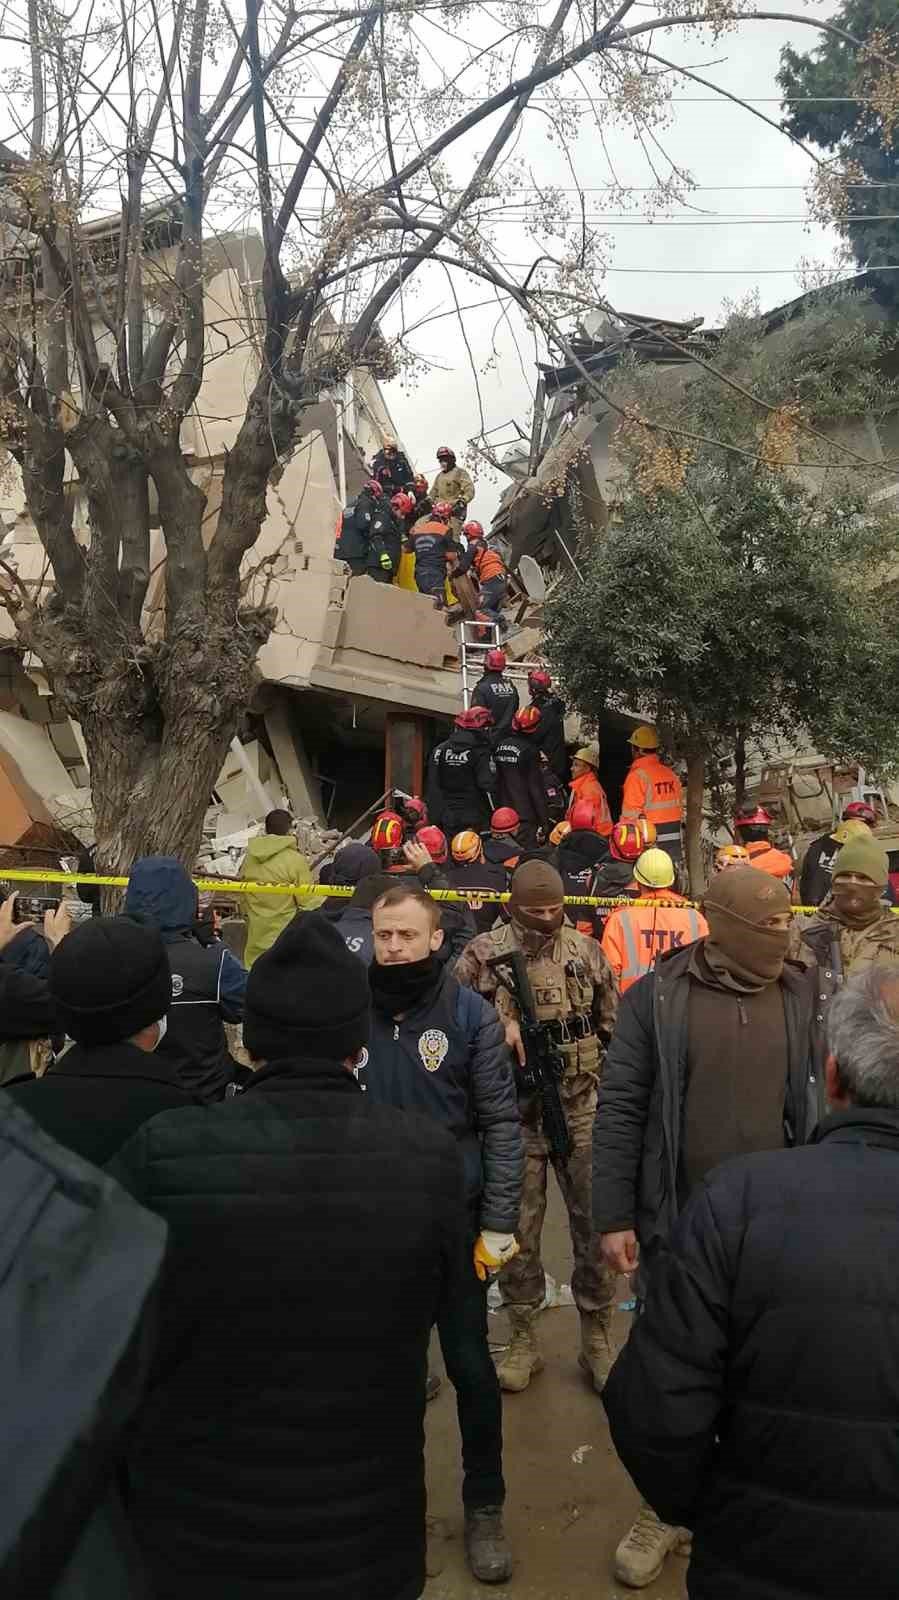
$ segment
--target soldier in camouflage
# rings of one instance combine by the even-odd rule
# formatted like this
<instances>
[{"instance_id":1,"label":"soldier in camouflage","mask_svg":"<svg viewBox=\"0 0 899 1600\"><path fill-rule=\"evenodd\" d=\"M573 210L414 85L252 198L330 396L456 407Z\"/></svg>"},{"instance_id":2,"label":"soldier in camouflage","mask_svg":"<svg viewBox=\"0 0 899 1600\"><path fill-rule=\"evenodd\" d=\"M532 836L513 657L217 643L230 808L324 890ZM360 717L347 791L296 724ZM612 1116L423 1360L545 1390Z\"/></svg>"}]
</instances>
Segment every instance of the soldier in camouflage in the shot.
<instances>
[{"instance_id":1,"label":"soldier in camouflage","mask_svg":"<svg viewBox=\"0 0 899 1600\"><path fill-rule=\"evenodd\" d=\"M591 1214L591 1144L601 1061L616 1020L617 994L613 972L596 942L563 922L563 882L551 865L531 859L516 870L511 880L510 922L478 936L461 954L455 969L457 979L490 999L505 1024L507 1041L522 1066L524 1054L517 1007L489 960L518 948L525 954L539 1020L563 1023L565 1070L560 1089L573 1149L564 1163L549 1151L536 1098L520 1098L525 1147L525 1170L518 1238L521 1252L501 1272L500 1281L512 1331L510 1348L498 1371L503 1390L521 1392L543 1365L536 1338L535 1321L545 1291L540 1245L546 1206L547 1170L551 1162L567 1209L574 1256L572 1288L581 1319L580 1365L600 1393L612 1364L610 1329L615 1279L603 1261L593 1236Z\"/></svg>"}]
</instances>

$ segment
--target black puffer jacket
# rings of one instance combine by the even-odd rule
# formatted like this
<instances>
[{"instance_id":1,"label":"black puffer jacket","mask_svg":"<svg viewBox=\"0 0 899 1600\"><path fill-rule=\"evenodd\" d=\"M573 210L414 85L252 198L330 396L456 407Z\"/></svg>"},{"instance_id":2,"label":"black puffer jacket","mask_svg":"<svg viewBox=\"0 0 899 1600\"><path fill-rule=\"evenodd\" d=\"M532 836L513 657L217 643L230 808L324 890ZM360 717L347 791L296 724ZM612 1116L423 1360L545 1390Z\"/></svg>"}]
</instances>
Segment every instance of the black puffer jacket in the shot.
<instances>
[{"instance_id":1,"label":"black puffer jacket","mask_svg":"<svg viewBox=\"0 0 899 1600\"><path fill-rule=\"evenodd\" d=\"M429 1333L440 1309L470 1266L463 1253L464 1211L458 1154L446 1132L430 1122L375 1105L341 1065L308 1061L271 1063L235 1099L155 1117L120 1154L114 1167L135 1194L170 1223L172 1252L161 1304L162 1344L154 1389L138 1425L128 1473L131 1516L161 1600L418 1600L425 1583L424 1391Z\"/></svg>"},{"instance_id":2,"label":"black puffer jacket","mask_svg":"<svg viewBox=\"0 0 899 1600\"><path fill-rule=\"evenodd\" d=\"M563 783L568 783L570 765L567 754L564 725L566 709L562 700L553 693L532 693L532 704L540 710L541 721L537 736L539 747L547 756L549 765Z\"/></svg>"},{"instance_id":3,"label":"black puffer jacket","mask_svg":"<svg viewBox=\"0 0 899 1600\"><path fill-rule=\"evenodd\" d=\"M678 1183L687 1061L689 966L694 945L658 958L653 971L633 985L621 999L616 1026L605 1059L593 1136L593 1214L596 1231L604 1233L635 1229L644 1249L668 1237L678 1213ZM814 970L788 961L780 981L783 994L789 1062L783 1115L791 1144L806 1143L824 1110L815 1067Z\"/></svg>"},{"instance_id":4,"label":"black puffer jacket","mask_svg":"<svg viewBox=\"0 0 899 1600\"><path fill-rule=\"evenodd\" d=\"M520 1117L511 1061L502 1024L490 1003L444 971L432 995L398 1021L373 1005L368 1064L359 1075L372 1101L426 1114L453 1133L463 1159L469 1207L478 1212L478 1226L506 1233L516 1231L524 1164Z\"/></svg>"},{"instance_id":5,"label":"black puffer jacket","mask_svg":"<svg viewBox=\"0 0 899 1600\"><path fill-rule=\"evenodd\" d=\"M826 1119L807 1148L747 1156L720 1166L699 1187L650 1275L647 1301L603 1393L615 1446L642 1494L666 1522L694 1529L687 1587L692 1600L892 1600L899 1587L899 1277L899 1114L855 1108Z\"/></svg>"}]
</instances>

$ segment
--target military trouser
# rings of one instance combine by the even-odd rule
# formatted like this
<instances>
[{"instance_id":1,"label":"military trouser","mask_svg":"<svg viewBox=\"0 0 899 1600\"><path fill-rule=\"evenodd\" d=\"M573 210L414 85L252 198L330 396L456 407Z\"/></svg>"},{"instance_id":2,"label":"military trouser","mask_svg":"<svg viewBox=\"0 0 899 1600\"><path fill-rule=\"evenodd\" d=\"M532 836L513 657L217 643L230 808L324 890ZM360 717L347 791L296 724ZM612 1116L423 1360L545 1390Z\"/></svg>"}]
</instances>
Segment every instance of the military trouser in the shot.
<instances>
[{"instance_id":1,"label":"military trouser","mask_svg":"<svg viewBox=\"0 0 899 1600\"><path fill-rule=\"evenodd\" d=\"M579 1073L562 1080L560 1090L573 1150L565 1163L550 1154L535 1106L522 1106L525 1166L518 1234L520 1252L502 1271L499 1280L505 1305L538 1308L544 1298L544 1275L541 1254L541 1237L546 1208L548 1165L552 1164L568 1213L574 1261L571 1283L575 1303L582 1313L603 1310L613 1302L616 1280L602 1260L592 1226L592 1136L597 1100L596 1080L591 1074Z\"/></svg>"}]
</instances>

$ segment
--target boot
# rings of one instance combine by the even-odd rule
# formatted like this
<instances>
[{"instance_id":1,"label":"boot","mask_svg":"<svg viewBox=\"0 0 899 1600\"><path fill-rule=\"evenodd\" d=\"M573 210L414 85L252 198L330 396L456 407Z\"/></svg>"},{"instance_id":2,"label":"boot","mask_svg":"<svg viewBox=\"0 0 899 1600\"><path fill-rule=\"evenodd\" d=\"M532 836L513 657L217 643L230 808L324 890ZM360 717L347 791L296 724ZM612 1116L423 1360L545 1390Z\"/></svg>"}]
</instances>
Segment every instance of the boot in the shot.
<instances>
[{"instance_id":1,"label":"boot","mask_svg":"<svg viewBox=\"0 0 899 1600\"><path fill-rule=\"evenodd\" d=\"M511 1342L502 1362L496 1367L501 1388L508 1392L520 1392L527 1388L531 1377L542 1371L544 1363L538 1349L534 1324L536 1313L529 1307L508 1307L508 1313L512 1334Z\"/></svg>"},{"instance_id":2,"label":"boot","mask_svg":"<svg viewBox=\"0 0 899 1600\"><path fill-rule=\"evenodd\" d=\"M484 1583L497 1583L506 1581L511 1577L513 1564L511 1550L503 1528L502 1507L467 1508L465 1512L464 1539L466 1557L470 1570L475 1578Z\"/></svg>"},{"instance_id":3,"label":"boot","mask_svg":"<svg viewBox=\"0 0 899 1600\"><path fill-rule=\"evenodd\" d=\"M582 1312L580 1317L581 1327L581 1351L579 1357L579 1366L588 1375L597 1394L602 1394L615 1357L611 1339L612 1308L608 1308L594 1312Z\"/></svg>"},{"instance_id":4,"label":"boot","mask_svg":"<svg viewBox=\"0 0 899 1600\"><path fill-rule=\"evenodd\" d=\"M644 1502L632 1527L617 1548L614 1561L614 1575L618 1581L632 1588L643 1588L652 1583L661 1573L667 1555L671 1550L682 1549L688 1554L690 1535L689 1530L663 1523L649 1505Z\"/></svg>"}]
</instances>

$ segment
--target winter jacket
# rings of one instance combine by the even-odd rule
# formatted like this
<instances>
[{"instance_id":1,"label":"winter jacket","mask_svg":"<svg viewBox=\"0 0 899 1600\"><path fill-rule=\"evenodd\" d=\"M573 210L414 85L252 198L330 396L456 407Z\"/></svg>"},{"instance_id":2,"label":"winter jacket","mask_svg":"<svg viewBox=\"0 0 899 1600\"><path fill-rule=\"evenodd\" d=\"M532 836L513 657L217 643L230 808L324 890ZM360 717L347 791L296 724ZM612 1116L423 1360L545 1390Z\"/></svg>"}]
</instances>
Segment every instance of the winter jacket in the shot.
<instances>
[{"instance_id":1,"label":"winter jacket","mask_svg":"<svg viewBox=\"0 0 899 1600\"><path fill-rule=\"evenodd\" d=\"M415 583L420 592L442 594L446 575L446 558L449 546L449 530L447 525L435 518L426 517L418 520L409 532L408 542L415 558Z\"/></svg>"},{"instance_id":2,"label":"winter jacket","mask_svg":"<svg viewBox=\"0 0 899 1600\"><path fill-rule=\"evenodd\" d=\"M488 864L496 864L504 866L508 874L512 871L517 864L523 850L523 846L517 837L510 835L488 835L483 841L485 859Z\"/></svg>"},{"instance_id":3,"label":"winter jacket","mask_svg":"<svg viewBox=\"0 0 899 1600\"><path fill-rule=\"evenodd\" d=\"M375 455L372 461L371 476L383 485L385 495L389 497L411 485L415 476L404 453L398 450L389 458L382 448Z\"/></svg>"},{"instance_id":4,"label":"winter jacket","mask_svg":"<svg viewBox=\"0 0 899 1600\"><path fill-rule=\"evenodd\" d=\"M699 1187L652 1270L645 1306L602 1394L616 1449L640 1491L666 1522L694 1530L687 1586L691 1600L837 1600L895 1596L899 1566L899 1284L894 1266L899 1257L899 1115L856 1107L827 1117L803 1149L749 1155L719 1166Z\"/></svg>"},{"instance_id":5,"label":"winter jacket","mask_svg":"<svg viewBox=\"0 0 899 1600\"><path fill-rule=\"evenodd\" d=\"M532 695L532 704L540 711L541 721L536 737L541 750L546 754L550 768L559 778L562 783L567 783L569 774L569 763L566 745L564 724L566 712L564 702L557 696L550 693L542 694L538 692Z\"/></svg>"},{"instance_id":6,"label":"winter jacket","mask_svg":"<svg viewBox=\"0 0 899 1600\"><path fill-rule=\"evenodd\" d=\"M31 1041L55 1037L60 1030L47 980L32 975L11 964L7 958L8 953L18 942L17 938L0 956L0 1086L31 1072Z\"/></svg>"},{"instance_id":7,"label":"winter jacket","mask_svg":"<svg viewBox=\"0 0 899 1600\"><path fill-rule=\"evenodd\" d=\"M47 941L33 924L21 924L20 930L2 952L2 961L24 974L45 981L49 980L50 964L50 951Z\"/></svg>"},{"instance_id":8,"label":"winter jacket","mask_svg":"<svg viewBox=\"0 0 899 1600\"><path fill-rule=\"evenodd\" d=\"M833 864L842 846L839 840L828 833L815 839L810 843L802 864L799 890L800 904L804 906L817 906L830 896Z\"/></svg>"},{"instance_id":9,"label":"winter jacket","mask_svg":"<svg viewBox=\"0 0 899 1600\"><path fill-rule=\"evenodd\" d=\"M442 829L450 840L458 832L468 829L479 831L488 825L494 805L496 773L489 746L481 735L471 730L456 729L449 737L435 748L429 760L426 784L426 801L430 820Z\"/></svg>"},{"instance_id":10,"label":"winter jacket","mask_svg":"<svg viewBox=\"0 0 899 1600\"><path fill-rule=\"evenodd\" d=\"M868 965L891 965L899 967L899 918L884 906L880 918L864 929L854 930L842 924L834 913L831 903L825 902L816 918L803 927L801 955L804 959L813 958L816 964L817 994L817 1022L823 1025L830 1001L844 978ZM823 1026L818 1037L823 1056Z\"/></svg>"},{"instance_id":11,"label":"winter jacket","mask_svg":"<svg viewBox=\"0 0 899 1600\"><path fill-rule=\"evenodd\" d=\"M204 948L188 931L196 914L196 891L184 868L172 857L148 857L134 863L125 900L125 914L159 928L165 944L172 974L172 1000L166 1034L158 1048L159 1059L177 1070L184 1088L204 1100L220 1099L235 1076L235 1063L228 1048L223 1024L242 1021L247 972L222 942Z\"/></svg>"},{"instance_id":12,"label":"winter jacket","mask_svg":"<svg viewBox=\"0 0 899 1600\"><path fill-rule=\"evenodd\" d=\"M309 863L299 852L293 835L262 835L250 840L241 870L241 877L248 882L289 885L310 882L312 875ZM299 909L314 909L319 902L314 896L290 895L283 896L250 894L242 895L247 921L247 941L244 959L247 970L264 950L268 950Z\"/></svg>"},{"instance_id":13,"label":"winter jacket","mask_svg":"<svg viewBox=\"0 0 899 1600\"><path fill-rule=\"evenodd\" d=\"M467 506L473 500L475 492L472 480L467 471L456 464L447 470L440 470L434 479L429 496L433 504L444 500L454 507L459 500Z\"/></svg>"},{"instance_id":14,"label":"winter jacket","mask_svg":"<svg viewBox=\"0 0 899 1600\"><path fill-rule=\"evenodd\" d=\"M517 1228L524 1161L521 1127L511 1060L503 1026L492 1005L444 971L435 992L399 1021L373 1005L368 1062L359 1077L374 1103L420 1113L441 1124L453 1135L462 1158L469 1209L478 1213L477 1227L513 1234Z\"/></svg>"},{"instance_id":15,"label":"winter jacket","mask_svg":"<svg viewBox=\"0 0 899 1600\"><path fill-rule=\"evenodd\" d=\"M497 772L496 803L498 807L510 807L516 811L523 824L531 828L549 828L549 819L546 794L542 780L538 749L529 736L510 733L497 740L494 746L494 760Z\"/></svg>"},{"instance_id":16,"label":"winter jacket","mask_svg":"<svg viewBox=\"0 0 899 1600\"><path fill-rule=\"evenodd\" d=\"M508 892L509 878L506 870L502 865L486 861L481 862L461 863L452 863L447 866L446 873L451 887L462 893L470 893L475 896L480 892L503 893ZM471 910L477 934L490 930L500 912L501 906L495 902L490 902Z\"/></svg>"},{"instance_id":17,"label":"winter jacket","mask_svg":"<svg viewBox=\"0 0 899 1600\"><path fill-rule=\"evenodd\" d=\"M335 925L345 943L348 950L357 955L366 966L370 965L374 957L372 918L372 909L359 906L345 906L343 913Z\"/></svg>"},{"instance_id":18,"label":"winter jacket","mask_svg":"<svg viewBox=\"0 0 899 1600\"><path fill-rule=\"evenodd\" d=\"M105 1166L142 1124L161 1112L196 1105L199 1101L182 1086L177 1068L157 1051L151 1054L124 1040L116 1044L87 1047L75 1044L56 1061L42 1077L9 1086L8 1093L52 1138L98 1166Z\"/></svg>"},{"instance_id":19,"label":"winter jacket","mask_svg":"<svg viewBox=\"0 0 899 1600\"><path fill-rule=\"evenodd\" d=\"M688 1005L692 946L667 954L621 998L617 1025L605 1059L593 1138L593 1217L597 1233L635 1229L644 1249L668 1237L679 1210L679 1172L687 1075ZM823 1110L815 1068L814 974L799 963L786 962L781 980L787 1036L788 1068L784 1099L785 1140L796 1145L806 1143Z\"/></svg>"},{"instance_id":20,"label":"winter jacket","mask_svg":"<svg viewBox=\"0 0 899 1600\"><path fill-rule=\"evenodd\" d=\"M610 836L613 826L612 816L605 791L594 770L589 769L572 779L570 786L570 798L568 812L569 820L576 804L583 801L593 804L596 811L596 829L604 838Z\"/></svg>"},{"instance_id":21,"label":"winter jacket","mask_svg":"<svg viewBox=\"0 0 899 1600\"><path fill-rule=\"evenodd\" d=\"M401 537L388 504L363 490L355 501L345 507L341 516L334 553L336 559L352 562L364 562L375 571L378 567L380 554L392 538L395 545L394 571L398 567Z\"/></svg>"},{"instance_id":22,"label":"winter jacket","mask_svg":"<svg viewBox=\"0 0 899 1600\"><path fill-rule=\"evenodd\" d=\"M144 1126L114 1164L133 1192L170 1224L171 1243L155 1387L138 1422L128 1466L129 1510L161 1600L417 1600L425 1585L424 1393L429 1330L466 1269L460 1163L451 1138L433 1123L376 1105L341 1064L306 1060L271 1063L254 1075L243 1092L216 1106L164 1114Z\"/></svg>"},{"instance_id":23,"label":"winter jacket","mask_svg":"<svg viewBox=\"0 0 899 1600\"><path fill-rule=\"evenodd\" d=\"M512 721L519 708L519 695L515 684L498 671L485 671L473 690L471 701L472 708L480 706L490 711L493 717L493 725L490 731L494 743L507 732L511 732Z\"/></svg>"}]
</instances>

